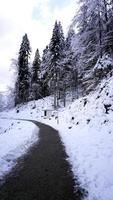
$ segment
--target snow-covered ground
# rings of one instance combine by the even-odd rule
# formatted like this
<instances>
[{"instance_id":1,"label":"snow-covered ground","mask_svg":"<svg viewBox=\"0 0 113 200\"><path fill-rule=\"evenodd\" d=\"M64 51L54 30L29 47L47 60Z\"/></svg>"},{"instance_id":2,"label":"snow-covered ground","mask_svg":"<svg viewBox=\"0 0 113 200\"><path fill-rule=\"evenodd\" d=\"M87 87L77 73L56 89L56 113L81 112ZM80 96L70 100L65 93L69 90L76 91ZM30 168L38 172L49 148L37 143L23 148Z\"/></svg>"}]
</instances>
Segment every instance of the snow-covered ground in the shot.
<instances>
[{"instance_id":1,"label":"snow-covered ground","mask_svg":"<svg viewBox=\"0 0 113 200\"><path fill-rule=\"evenodd\" d=\"M62 139L65 144L69 157L71 164L72 162L73 170L76 177L76 172L82 185L87 191L88 189L89 195L88 200L113 200L113 86L113 80L111 77L108 81L104 80L100 86L97 92L86 97L80 99L76 101L59 114L60 116L60 123L66 122L66 126L68 127L66 131L62 126L61 133ZM106 107L108 107L109 111L106 111Z\"/></svg>"},{"instance_id":2,"label":"snow-covered ground","mask_svg":"<svg viewBox=\"0 0 113 200\"><path fill-rule=\"evenodd\" d=\"M22 154L26 153L29 147L35 143L38 139L38 127L36 127L33 123L24 121L25 122L18 120L14 120L0 119L0 180L3 180L3 176L9 172L16 163L16 159L22 155Z\"/></svg>"},{"instance_id":3,"label":"snow-covered ground","mask_svg":"<svg viewBox=\"0 0 113 200\"><path fill-rule=\"evenodd\" d=\"M69 156L69 160L72 165L72 169L75 176L78 176L81 186L87 190L89 194L87 200L113 200L113 81L112 77L103 81L98 87L97 91L85 97L79 99L74 102L69 104L66 108L60 108L58 112L58 119L55 119L55 116L44 119L43 114L43 109L52 109L52 105L53 101L52 97L48 97L43 100L38 100L36 103L36 108L34 102L31 102L24 106L20 108L18 108L19 112L15 109L5 112L1 113L1 117L14 118L34 119L51 125L60 131L60 135L62 140L65 145L67 153ZM6 132L0 135L3 137L5 137ZM15 124L15 127L19 124ZM1 138L0 140L0 146L1 144ZM19 129L18 132L19 135Z\"/></svg>"},{"instance_id":4,"label":"snow-covered ground","mask_svg":"<svg viewBox=\"0 0 113 200\"><path fill-rule=\"evenodd\" d=\"M36 142L38 141L38 127L32 123L31 122L19 120L20 119L36 119L36 120L42 116L44 107L46 108L50 106L51 108L51 99L50 97L43 100L39 100L36 104L38 105L35 109L35 102L31 102L19 108L14 109L5 111L0 113L0 183L3 179L4 175L5 175L15 166L17 158L26 153L31 146Z\"/></svg>"}]
</instances>

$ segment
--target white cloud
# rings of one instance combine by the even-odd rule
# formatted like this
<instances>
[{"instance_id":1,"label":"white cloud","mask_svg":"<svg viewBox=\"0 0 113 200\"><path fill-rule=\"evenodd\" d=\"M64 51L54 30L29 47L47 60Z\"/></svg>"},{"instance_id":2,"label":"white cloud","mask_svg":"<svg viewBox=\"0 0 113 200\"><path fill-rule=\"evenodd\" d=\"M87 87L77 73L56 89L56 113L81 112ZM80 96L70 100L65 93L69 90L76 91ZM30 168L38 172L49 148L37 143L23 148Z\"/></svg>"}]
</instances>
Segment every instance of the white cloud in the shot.
<instances>
[{"instance_id":1,"label":"white cloud","mask_svg":"<svg viewBox=\"0 0 113 200\"><path fill-rule=\"evenodd\" d=\"M34 56L34 52L38 47L41 52L49 42L51 37L53 26L56 19L61 21L64 29L66 33L66 29L70 23L75 11L75 2L74 0L70 0L70 1L69 5L65 6L64 8L58 9L58 7L56 7L52 10L51 11L50 4L49 0L8 0L0 0L0 54L1 55L0 62L0 87L1 89L1 84L5 86L6 85L10 83L10 76L9 69L11 65L11 59L15 57L19 49L21 43L22 37L23 36L25 32L27 32L33 52L33 56Z\"/></svg>"}]
</instances>

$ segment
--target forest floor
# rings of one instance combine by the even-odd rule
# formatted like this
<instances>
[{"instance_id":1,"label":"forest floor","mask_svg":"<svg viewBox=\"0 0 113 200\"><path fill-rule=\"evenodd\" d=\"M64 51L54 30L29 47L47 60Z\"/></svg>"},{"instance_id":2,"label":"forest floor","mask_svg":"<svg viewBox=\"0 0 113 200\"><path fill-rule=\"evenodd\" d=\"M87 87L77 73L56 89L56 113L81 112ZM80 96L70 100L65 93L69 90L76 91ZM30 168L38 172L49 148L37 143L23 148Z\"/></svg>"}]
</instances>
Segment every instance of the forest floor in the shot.
<instances>
[{"instance_id":1,"label":"forest floor","mask_svg":"<svg viewBox=\"0 0 113 200\"><path fill-rule=\"evenodd\" d=\"M39 135L39 139L30 149L27 154L20 158L18 160L17 164L10 173L6 176L3 184L0 189L0 199L5 200L47 200L45 199L52 200L80 200L84 196L85 192L80 186L77 180L74 180L72 170L71 172L71 167L67 160L67 156L63 145L60 139L58 132L54 129L47 125L35 121L31 121L40 128L39 134L37 131Z\"/></svg>"}]
</instances>

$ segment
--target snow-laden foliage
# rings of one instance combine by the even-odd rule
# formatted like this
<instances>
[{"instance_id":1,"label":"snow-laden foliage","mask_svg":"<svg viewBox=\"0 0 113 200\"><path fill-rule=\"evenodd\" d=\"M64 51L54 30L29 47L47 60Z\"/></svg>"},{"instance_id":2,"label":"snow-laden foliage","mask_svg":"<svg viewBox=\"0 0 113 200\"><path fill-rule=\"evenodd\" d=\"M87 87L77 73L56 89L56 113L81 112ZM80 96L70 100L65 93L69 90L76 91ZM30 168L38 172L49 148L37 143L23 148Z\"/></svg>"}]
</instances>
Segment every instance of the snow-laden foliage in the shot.
<instances>
[{"instance_id":1,"label":"snow-laden foliage","mask_svg":"<svg viewBox=\"0 0 113 200\"><path fill-rule=\"evenodd\" d=\"M38 48L35 53L35 55L31 71L31 87L30 96L30 100L36 100L40 98L42 98L41 91L41 84L40 69L41 61L40 56Z\"/></svg>"},{"instance_id":2,"label":"snow-laden foliage","mask_svg":"<svg viewBox=\"0 0 113 200\"><path fill-rule=\"evenodd\" d=\"M96 70L103 70L103 71L107 69L109 70L113 69L113 60L110 56L109 58L109 55L105 55L101 58L99 58L94 68L94 72Z\"/></svg>"},{"instance_id":3,"label":"snow-laden foliage","mask_svg":"<svg viewBox=\"0 0 113 200\"><path fill-rule=\"evenodd\" d=\"M86 89L89 87L90 83L94 82L94 84L93 88L95 88L95 82L92 76L93 69L98 59L106 54L109 54L112 58L113 52L113 28L112 24L113 20L113 2L110 0L83 0L81 1L83 2L79 1L80 5L80 7L79 11L73 19L73 23L72 23L71 27L75 27L76 31L76 34L73 40L72 47L74 51L74 55L76 59L76 64L78 72L79 88L81 88L82 94L83 95L84 95L88 92L90 92ZM87 81L86 77L88 77Z\"/></svg>"}]
</instances>

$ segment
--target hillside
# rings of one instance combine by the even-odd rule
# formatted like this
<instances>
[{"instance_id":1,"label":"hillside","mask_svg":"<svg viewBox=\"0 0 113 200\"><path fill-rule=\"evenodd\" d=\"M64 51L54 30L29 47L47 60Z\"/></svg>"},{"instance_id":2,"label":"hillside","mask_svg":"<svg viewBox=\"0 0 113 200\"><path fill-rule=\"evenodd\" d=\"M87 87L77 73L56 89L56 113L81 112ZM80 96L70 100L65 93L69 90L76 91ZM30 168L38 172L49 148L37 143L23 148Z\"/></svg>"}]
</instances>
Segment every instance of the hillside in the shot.
<instances>
[{"instance_id":1,"label":"hillside","mask_svg":"<svg viewBox=\"0 0 113 200\"><path fill-rule=\"evenodd\" d=\"M5 153L0 155L0 164L3 169L0 174L2 178L4 172L8 170L8 166L13 166L15 159L19 157L23 152L19 153L22 143L21 145L22 140L18 145L18 136L22 138L22 134L20 132L24 134L25 139L25 143L23 143L24 149L28 149L30 145L38 139L32 132L34 129L34 124L32 127L29 122L16 122L13 118L18 119L33 119L49 124L59 130L60 135L63 142L66 148L66 151L69 157L69 162L71 163L73 172L76 177L77 174L82 187L88 191L89 195L87 199L90 200L96 199L101 200L112 200L113 184L113 169L113 119L113 81L112 77L108 77L102 81L98 87L95 92L91 93L87 96L78 99L71 103L65 108L60 108L57 113L52 113L54 116L44 117L44 109L52 109L53 97L48 97L42 100L39 100L34 103L33 101L19 108L13 109L9 111L2 112L0 117L4 119L0 119L0 128L1 132L0 137L0 149ZM6 151L5 150L8 143L13 146ZM17 140L17 146L13 144L12 140ZM11 120L6 119L4 118L12 118ZM26 129L28 134L25 135Z\"/></svg>"}]
</instances>

